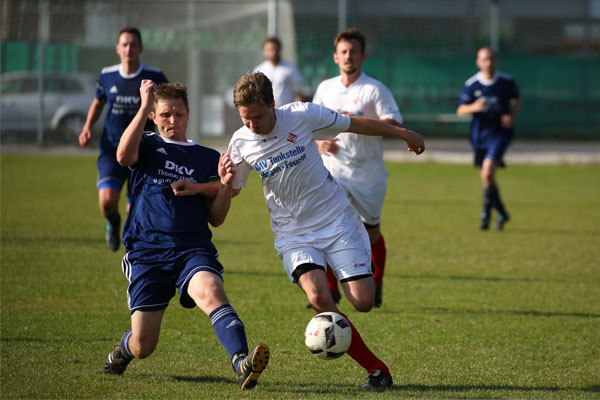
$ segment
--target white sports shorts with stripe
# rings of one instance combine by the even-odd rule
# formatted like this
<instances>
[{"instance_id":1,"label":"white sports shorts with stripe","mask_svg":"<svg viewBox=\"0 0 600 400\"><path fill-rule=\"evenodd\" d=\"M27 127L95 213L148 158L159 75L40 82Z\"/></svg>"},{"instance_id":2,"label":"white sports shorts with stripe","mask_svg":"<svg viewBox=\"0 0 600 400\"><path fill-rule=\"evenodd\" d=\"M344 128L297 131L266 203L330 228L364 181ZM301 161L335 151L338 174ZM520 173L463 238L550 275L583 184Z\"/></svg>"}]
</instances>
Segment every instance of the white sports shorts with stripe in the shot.
<instances>
[{"instance_id":1,"label":"white sports shorts with stripe","mask_svg":"<svg viewBox=\"0 0 600 400\"><path fill-rule=\"evenodd\" d=\"M348 205L344 211L339 214L324 227L292 236L283 236L275 238L275 247L279 256L283 261L286 272L291 282L296 283L292 273L300 265L310 263L325 267L327 263L332 269L340 281L350 280L354 277L371 275L371 249L368 234L357 212L352 206Z\"/></svg>"}]
</instances>

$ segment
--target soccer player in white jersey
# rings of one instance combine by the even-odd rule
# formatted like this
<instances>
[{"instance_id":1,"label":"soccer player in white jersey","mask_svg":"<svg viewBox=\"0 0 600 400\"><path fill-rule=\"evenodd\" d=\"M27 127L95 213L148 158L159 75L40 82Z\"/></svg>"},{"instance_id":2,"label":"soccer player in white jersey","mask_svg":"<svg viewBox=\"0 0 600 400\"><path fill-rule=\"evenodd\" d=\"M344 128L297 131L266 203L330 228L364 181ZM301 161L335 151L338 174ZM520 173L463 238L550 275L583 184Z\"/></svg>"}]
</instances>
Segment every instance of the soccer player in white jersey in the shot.
<instances>
[{"instance_id":1,"label":"soccer player in white jersey","mask_svg":"<svg viewBox=\"0 0 600 400\"><path fill-rule=\"evenodd\" d=\"M302 100L302 95L300 88L302 81L302 77L296 66L292 63L282 59L281 53L282 49L282 42L276 37L269 37L264 42L262 48L265 61L258 65L253 72L262 72L270 79L272 83L276 108L294 101L298 101Z\"/></svg>"},{"instance_id":2,"label":"soccer player in white jersey","mask_svg":"<svg viewBox=\"0 0 600 400\"><path fill-rule=\"evenodd\" d=\"M386 178L389 177L384 165L382 137L376 137L360 135L350 132L344 132L330 140L316 141L325 165L337 182L344 188L366 227L371 245L375 285L375 307L380 307L382 300L382 285L386 259L386 248L384 238L380 230L381 215L387 188ZM367 59L366 40L363 34L354 28L341 32L335 37L333 60L339 66L340 75L323 81L318 87L312 102L327 107L347 115L362 116L381 120L401 128L402 117L391 92L380 82L362 72L362 63ZM328 284L336 301L341 297L335 275L328 269Z\"/></svg>"},{"instance_id":3,"label":"soccer player in white jersey","mask_svg":"<svg viewBox=\"0 0 600 400\"><path fill-rule=\"evenodd\" d=\"M152 354L157 345L163 316L177 288L180 295L180 304L186 308L199 308L209 316L216 335L228 354L242 390L254 388L269 359L269 348L265 345L259 344L249 354L244 325L229 302L223 287L223 267L218 260L218 253L211 240L212 236L208 223L216 227L224 222L230 206L236 169L229 156L187 140L186 134L189 112L186 87L180 84L162 84L158 86L150 80L143 80L139 89L141 104L139 110L121 137L116 155L118 163L131 169L132 204L124 229L123 241L127 250L122 262L122 269L129 282L127 295L131 318L131 329L126 331L119 342L110 353L104 365L104 373L122 375L132 358L146 358ZM143 130L149 115L157 126L160 135Z\"/></svg>"},{"instance_id":4,"label":"soccer player in white jersey","mask_svg":"<svg viewBox=\"0 0 600 400\"><path fill-rule=\"evenodd\" d=\"M349 301L360 312L371 311L374 301L374 283L371 270L370 249L368 235L356 210L352 207L344 190L337 184L323 164L314 139L331 139L341 132L348 131L368 135L393 136L405 140L410 150L418 154L424 151L423 138L417 133L376 120L357 116L347 116L312 103L295 102L275 109L271 82L263 73L254 73L243 76L236 84L234 90L234 104L238 110L244 126L234 133L230 142L228 152L237 169L234 185L234 195L245 186L250 172L254 168L260 175L275 237L275 247L290 280L304 291L316 313L328 311L341 313L334 302L327 284L325 269L328 264L337 276ZM388 366L368 349L351 322L352 341L347 353L368 372L367 382L361 387L366 390L383 389L391 386L393 382Z\"/></svg>"}]
</instances>

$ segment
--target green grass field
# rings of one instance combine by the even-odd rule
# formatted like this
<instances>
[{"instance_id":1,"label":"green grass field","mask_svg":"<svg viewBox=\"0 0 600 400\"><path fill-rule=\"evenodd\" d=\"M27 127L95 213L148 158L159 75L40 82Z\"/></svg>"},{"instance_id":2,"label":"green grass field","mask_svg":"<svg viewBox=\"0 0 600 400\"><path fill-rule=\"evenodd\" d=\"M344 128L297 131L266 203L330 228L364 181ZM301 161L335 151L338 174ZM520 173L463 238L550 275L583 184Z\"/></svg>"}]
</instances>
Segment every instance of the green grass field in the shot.
<instances>
[{"instance_id":1,"label":"green grass field","mask_svg":"<svg viewBox=\"0 0 600 400\"><path fill-rule=\"evenodd\" d=\"M340 304L375 353L387 362L395 378L394 388L384 393L362 393L357 389L367 374L347 356L330 362L315 360L303 346L303 329L313 313L304 307L305 298L299 289L289 283L275 250L257 174L234 203L226 224L213 232L225 269L225 283L229 298L245 323L250 344L268 343L273 356L257 388L250 392L239 391L227 355L216 339L208 318L198 310L184 310L175 298L165 315L159 347L149 359L134 361L122 377L104 376L101 368L109 351L129 325L125 280L119 265L123 252L111 253L104 244L103 221L97 208L95 157L8 155L1 156L1 398L106 399L120 398L187 399L259 399L532 398L541 399L600 398L600 166L511 166L498 174L503 195L513 218L504 232L481 232L477 229L481 190L476 171L468 165L418 164L389 164L390 179L382 227L389 248L382 307L364 315L352 310L345 298Z\"/></svg>"}]
</instances>

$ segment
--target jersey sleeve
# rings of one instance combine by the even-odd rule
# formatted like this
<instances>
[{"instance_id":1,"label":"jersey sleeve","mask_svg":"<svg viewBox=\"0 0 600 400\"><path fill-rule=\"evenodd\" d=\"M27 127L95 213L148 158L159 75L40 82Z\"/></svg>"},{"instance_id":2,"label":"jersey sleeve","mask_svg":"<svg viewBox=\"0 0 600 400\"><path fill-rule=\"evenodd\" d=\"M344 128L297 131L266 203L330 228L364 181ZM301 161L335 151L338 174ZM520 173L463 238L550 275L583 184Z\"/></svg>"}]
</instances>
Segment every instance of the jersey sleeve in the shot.
<instances>
[{"instance_id":1,"label":"jersey sleeve","mask_svg":"<svg viewBox=\"0 0 600 400\"><path fill-rule=\"evenodd\" d=\"M328 108L312 103L307 103L308 118L313 121L314 128L312 129L313 139L320 140L324 140L331 139L341 132L347 131L350 126L350 117L339 113Z\"/></svg>"},{"instance_id":2,"label":"jersey sleeve","mask_svg":"<svg viewBox=\"0 0 600 400\"><path fill-rule=\"evenodd\" d=\"M145 158L149 151L148 150L152 145L150 137L148 135L154 133L152 132L143 131L142 133L140 142L138 148L138 156L137 160L134 164L129 167L130 169L139 168L145 162Z\"/></svg>"},{"instance_id":3,"label":"jersey sleeve","mask_svg":"<svg viewBox=\"0 0 600 400\"><path fill-rule=\"evenodd\" d=\"M379 119L393 119L399 123L403 123L403 120L396 102L390 90L381 85L375 93L374 103L375 109Z\"/></svg>"},{"instance_id":4,"label":"jersey sleeve","mask_svg":"<svg viewBox=\"0 0 600 400\"><path fill-rule=\"evenodd\" d=\"M465 85L465 86L462 91L456 104L457 107L463 104L471 104L474 100L471 91L471 87Z\"/></svg>"},{"instance_id":5,"label":"jersey sleeve","mask_svg":"<svg viewBox=\"0 0 600 400\"><path fill-rule=\"evenodd\" d=\"M239 150L235 144L235 139L232 139L228 147L227 153L230 154L231 159L236 165L236 174L234 178L233 189L239 189L245 187L251 170L253 169L248 162L243 159Z\"/></svg>"},{"instance_id":6,"label":"jersey sleeve","mask_svg":"<svg viewBox=\"0 0 600 400\"><path fill-rule=\"evenodd\" d=\"M322 85L320 84L317 88L312 100L312 103L319 105L323 105L322 94L321 96L322 90Z\"/></svg>"},{"instance_id":7,"label":"jersey sleeve","mask_svg":"<svg viewBox=\"0 0 600 400\"><path fill-rule=\"evenodd\" d=\"M219 174L218 169L219 171L219 167L220 153L213 149L208 149L210 153L207 158L211 159L209 170L207 172L207 182L214 182L220 180Z\"/></svg>"},{"instance_id":8,"label":"jersey sleeve","mask_svg":"<svg viewBox=\"0 0 600 400\"><path fill-rule=\"evenodd\" d=\"M157 81L154 83L158 84L163 83L167 83L169 82L166 76L163 72L164 71L160 71L158 74Z\"/></svg>"},{"instance_id":9,"label":"jersey sleeve","mask_svg":"<svg viewBox=\"0 0 600 400\"><path fill-rule=\"evenodd\" d=\"M96 91L95 98L105 104L107 101L106 92L102 80L100 75L96 81Z\"/></svg>"},{"instance_id":10,"label":"jersey sleeve","mask_svg":"<svg viewBox=\"0 0 600 400\"><path fill-rule=\"evenodd\" d=\"M520 95L517 84L516 83L513 79L511 79L510 84L510 89L509 87L510 93L510 98L513 99L517 99L521 96Z\"/></svg>"}]
</instances>

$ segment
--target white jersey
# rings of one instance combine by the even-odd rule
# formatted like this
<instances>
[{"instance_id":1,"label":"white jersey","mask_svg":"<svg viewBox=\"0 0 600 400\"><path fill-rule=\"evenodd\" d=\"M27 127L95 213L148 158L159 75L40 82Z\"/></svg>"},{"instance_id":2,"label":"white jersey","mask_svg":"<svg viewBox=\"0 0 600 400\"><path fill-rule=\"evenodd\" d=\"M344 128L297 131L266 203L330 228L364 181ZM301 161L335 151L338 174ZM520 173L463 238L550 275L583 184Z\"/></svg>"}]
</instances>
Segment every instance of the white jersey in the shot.
<instances>
[{"instance_id":1,"label":"white jersey","mask_svg":"<svg viewBox=\"0 0 600 400\"><path fill-rule=\"evenodd\" d=\"M242 127L233 134L228 150L232 160L237 166L237 172L234 182L234 189L245 187L250 171L254 168L261 177L266 201L271 217L271 227L276 236L292 236L309 232L327 225L350 204L344 191L333 179L321 161L314 139L321 140L330 139L349 128L350 118L326 108L310 103L295 102L275 110L276 116L275 126L269 134L263 135L256 134L246 127Z\"/></svg>"},{"instance_id":2,"label":"white jersey","mask_svg":"<svg viewBox=\"0 0 600 400\"><path fill-rule=\"evenodd\" d=\"M295 101L296 94L299 92L300 85L302 84L302 77L295 65L287 61L283 60L277 65L273 65L270 61L266 60L255 68L254 72L262 72L268 77L272 84L274 98L276 108Z\"/></svg>"},{"instance_id":3,"label":"white jersey","mask_svg":"<svg viewBox=\"0 0 600 400\"><path fill-rule=\"evenodd\" d=\"M325 80L318 87L313 99L314 103L327 107L339 112L345 112L355 116L362 116L377 119L393 119L402 124L402 118L397 105L390 91L379 81L370 77L363 72L355 82L348 87L343 85L340 76ZM324 163L333 176L357 182L366 182L384 179L388 176L383 159L382 137L365 136L348 132L344 132L337 137L338 152L334 155L322 155Z\"/></svg>"}]
</instances>

